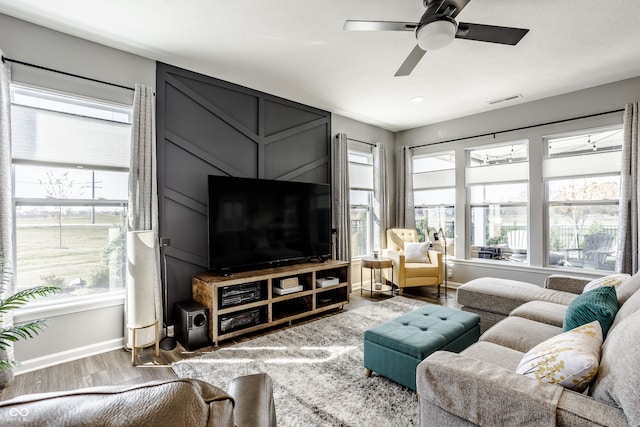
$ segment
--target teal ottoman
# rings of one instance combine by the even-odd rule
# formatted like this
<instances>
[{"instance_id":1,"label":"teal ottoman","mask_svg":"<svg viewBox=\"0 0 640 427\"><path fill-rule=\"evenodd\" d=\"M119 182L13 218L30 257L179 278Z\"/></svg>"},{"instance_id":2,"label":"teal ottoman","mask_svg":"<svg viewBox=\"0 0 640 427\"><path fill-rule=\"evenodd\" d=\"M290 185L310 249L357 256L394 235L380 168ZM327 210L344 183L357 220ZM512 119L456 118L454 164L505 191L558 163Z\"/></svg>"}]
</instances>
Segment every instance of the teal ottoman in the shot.
<instances>
[{"instance_id":1,"label":"teal ottoman","mask_svg":"<svg viewBox=\"0 0 640 427\"><path fill-rule=\"evenodd\" d=\"M416 391L416 368L419 363L433 352L440 350L459 352L477 341L480 335L479 316L475 314L436 305L429 304L382 324L372 327L364 332L364 361L365 373L368 378L374 372Z\"/></svg>"}]
</instances>

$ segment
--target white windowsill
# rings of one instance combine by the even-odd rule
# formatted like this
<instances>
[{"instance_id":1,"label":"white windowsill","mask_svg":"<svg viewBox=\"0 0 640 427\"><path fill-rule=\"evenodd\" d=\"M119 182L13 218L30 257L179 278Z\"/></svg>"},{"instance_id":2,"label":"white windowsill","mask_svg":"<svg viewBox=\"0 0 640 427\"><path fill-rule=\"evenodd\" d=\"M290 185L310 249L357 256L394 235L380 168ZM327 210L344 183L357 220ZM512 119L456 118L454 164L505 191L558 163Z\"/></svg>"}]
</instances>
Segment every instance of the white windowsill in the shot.
<instances>
[{"instance_id":1,"label":"white windowsill","mask_svg":"<svg viewBox=\"0 0 640 427\"><path fill-rule=\"evenodd\" d=\"M595 278L604 276L613 272L598 271L592 270L573 269L560 267L548 266L544 267L540 266L532 266L526 263L518 263L505 261L476 259L463 259L465 260L451 258L450 261L454 264L473 266L496 269L499 270L522 271L527 271L537 273L555 274L564 275L592 277Z\"/></svg>"},{"instance_id":2,"label":"white windowsill","mask_svg":"<svg viewBox=\"0 0 640 427\"><path fill-rule=\"evenodd\" d=\"M66 315L81 312L116 306L124 304L125 295L124 291L120 291L103 294L69 298L68 300L56 300L49 303L28 304L26 308L17 309L14 313L14 320L16 323L30 321L46 317L46 318Z\"/></svg>"}]
</instances>

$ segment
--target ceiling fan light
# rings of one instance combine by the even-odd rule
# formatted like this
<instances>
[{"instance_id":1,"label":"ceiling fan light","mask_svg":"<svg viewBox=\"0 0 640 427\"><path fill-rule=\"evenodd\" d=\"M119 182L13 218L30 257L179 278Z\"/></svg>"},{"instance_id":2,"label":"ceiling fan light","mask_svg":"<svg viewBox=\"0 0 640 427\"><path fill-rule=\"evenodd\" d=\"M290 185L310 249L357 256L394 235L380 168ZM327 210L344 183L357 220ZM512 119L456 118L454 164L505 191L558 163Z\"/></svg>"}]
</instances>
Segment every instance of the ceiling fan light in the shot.
<instances>
[{"instance_id":1,"label":"ceiling fan light","mask_svg":"<svg viewBox=\"0 0 640 427\"><path fill-rule=\"evenodd\" d=\"M426 51L431 51L443 48L452 42L457 31L457 27L455 21L447 19L440 19L428 23L417 29L416 33L417 43L420 48Z\"/></svg>"}]
</instances>

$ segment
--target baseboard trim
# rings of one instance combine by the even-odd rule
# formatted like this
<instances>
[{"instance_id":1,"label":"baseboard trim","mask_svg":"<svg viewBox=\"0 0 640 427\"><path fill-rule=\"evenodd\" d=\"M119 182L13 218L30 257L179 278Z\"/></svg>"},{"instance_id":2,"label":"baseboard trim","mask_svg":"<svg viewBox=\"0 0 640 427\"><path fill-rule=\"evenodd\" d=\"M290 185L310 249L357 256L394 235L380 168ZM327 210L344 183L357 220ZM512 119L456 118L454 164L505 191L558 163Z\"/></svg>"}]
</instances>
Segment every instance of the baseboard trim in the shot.
<instances>
[{"instance_id":1,"label":"baseboard trim","mask_svg":"<svg viewBox=\"0 0 640 427\"><path fill-rule=\"evenodd\" d=\"M124 337L115 339L73 349L24 361L20 361L21 366L15 369L15 374L18 375L80 359L99 354L115 350L122 349L124 345Z\"/></svg>"}]
</instances>

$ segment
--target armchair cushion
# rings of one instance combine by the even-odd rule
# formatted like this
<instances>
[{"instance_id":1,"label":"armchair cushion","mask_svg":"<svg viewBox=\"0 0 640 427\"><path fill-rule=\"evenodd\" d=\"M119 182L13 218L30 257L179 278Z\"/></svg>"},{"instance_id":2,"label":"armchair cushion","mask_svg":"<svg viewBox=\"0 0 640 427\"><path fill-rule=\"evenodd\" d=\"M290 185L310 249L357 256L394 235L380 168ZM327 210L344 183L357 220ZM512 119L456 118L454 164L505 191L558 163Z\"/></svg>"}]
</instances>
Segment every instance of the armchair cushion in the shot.
<instances>
[{"instance_id":1,"label":"armchair cushion","mask_svg":"<svg viewBox=\"0 0 640 427\"><path fill-rule=\"evenodd\" d=\"M548 383L558 384L568 389L580 392L584 391L596 375L600 359L600 350L603 340L602 330L597 320L551 338L532 348L522 359L516 370L516 372L533 379Z\"/></svg>"},{"instance_id":2,"label":"armchair cushion","mask_svg":"<svg viewBox=\"0 0 640 427\"><path fill-rule=\"evenodd\" d=\"M425 263L407 263L404 265L405 269L405 278L436 276L438 275L438 271L439 267L437 264Z\"/></svg>"},{"instance_id":3,"label":"armchair cushion","mask_svg":"<svg viewBox=\"0 0 640 427\"><path fill-rule=\"evenodd\" d=\"M387 230L387 245L389 250L396 251L402 251L404 248L404 242L418 242L419 240L416 229L393 228Z\"/></svg>"},{"instance_id":4,"label":"armchair cushion","mask_svg":"<svg viewBox=\"0 0 640 427\"><path fill-rule=\"evenodd\" d=\"M563 331L568 331L580 326L594 321L598 321L602 329L602 334L606 337L609 329L614 320L618 310L616 291L613 286L606 286L604 287L596 288L580 295L571 302L567 308L563 326Z\"/></svg>"},{"instance_id":5,"label":"armchair cushion","mask_svg":"<svg viewBox=\"0 0 640 427\"><path fill-rule=\"evenodd\" d=\"M428 263L430 262L428 254L429 244L425 242L422 243L406 242L404 243L405 263Z\"/></svg>"}]
</instances>

